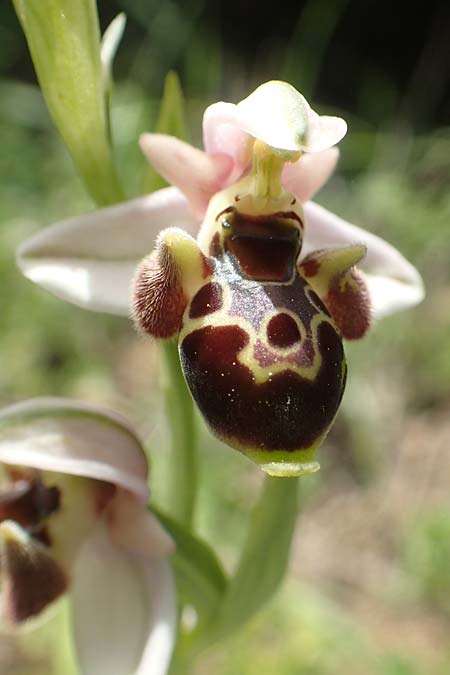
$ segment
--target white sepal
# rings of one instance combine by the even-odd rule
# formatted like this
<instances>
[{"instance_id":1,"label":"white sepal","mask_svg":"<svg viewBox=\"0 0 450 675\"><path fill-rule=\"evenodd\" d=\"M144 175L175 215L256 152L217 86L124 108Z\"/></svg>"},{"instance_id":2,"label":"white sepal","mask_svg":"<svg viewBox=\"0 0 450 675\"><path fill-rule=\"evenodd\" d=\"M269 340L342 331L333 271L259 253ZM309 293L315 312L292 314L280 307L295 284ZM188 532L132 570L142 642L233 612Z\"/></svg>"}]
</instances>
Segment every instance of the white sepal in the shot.
<instances>
[{"instance_id":1,"label":"white sepal","mask_svg":"<svg viewBox=\"0 0 450 675\"><path fill-rule=\"evenodd\" d=\"M87 309L128 316L129 310L129 288L137 263L153 249L155 239L160 230L169 226L177 226L195 234L198 226L185 197L175 188L165 188L150 195L125 202L66 220L51 226L35 235L19 247L16 260L25 276L61 298Z\"/></svg>"},{"instance_id":2,"label":"white sepal","mask_svg":"<svg viewBox=\"0 0 450 675\"><path fill-rule=\"evenodd\" d=\"M142 443L128 422L118 414L102 408L64 398L38 398L22 402L3 409L0 413L0 462L105 481L129 491L144 503L148 500L148 489L147 485L148 467Z\"/></svg>"},{"instance_id":3,"label":"white sepal","mask_svg":"<svg viewBox=\"0 0 450 675\"><path fill-rule=\"evenodd\" d=\"M302 258L315 250L353 244L364 244L367 248L367 253L360 266L365 274L370 294L372 310L375 319L418 304L424 297L425 293L422 279L416 268L393 246L381 238L345 221L324 208L312 202L308 202L304 205L305 221L305 234L302 252Z\"/></svg>"}]
</instances>

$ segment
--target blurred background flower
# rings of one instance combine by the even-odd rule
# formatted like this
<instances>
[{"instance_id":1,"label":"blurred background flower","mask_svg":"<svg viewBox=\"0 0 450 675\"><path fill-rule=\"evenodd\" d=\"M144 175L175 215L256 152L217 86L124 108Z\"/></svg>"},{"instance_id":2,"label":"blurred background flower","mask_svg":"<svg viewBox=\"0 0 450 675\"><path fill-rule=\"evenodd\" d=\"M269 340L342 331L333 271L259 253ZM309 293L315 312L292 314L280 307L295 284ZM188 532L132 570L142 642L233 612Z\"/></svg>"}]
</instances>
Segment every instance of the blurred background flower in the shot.
<instances>
[{"instance_id":1,"label":"blurred background flower","mask_svg":"<svg viewBox=\"0 0 450 675\"><path fill-rule=\"evenodd\" d=\"M37 622L47 620L57 609L62 596L68 593L73 625L73 644L81 672L85 675L127 675L166 674L170 662L176 635L177 617L175 590L169 558L176 546L148 508L148 465L141 441L126 420L112 411L63 398L34 398L0 410L0 453L2 482L0 496L1 593L0 600L0 619L3 631L35 628Z\"/></svg>"},{"instance_id":2,"label":"blurred background flower","mask_svg":"<svg viewBox=\"0 0 450 675\"><path fill-rule=\"evenodd\" d=\"M170 67L180 74L187 105L187 125L192 143L201 147L199 120L207 104L218 100L237 101L269 78L285 79L299 89L320 113L340 115L350 123L337 171L318 197L320 204L392 242L423 273L428 295L422 306L378 324L364 343L346 346L351 374L343 406L323 454L323 472L304 481L299 533L291 559L291 574L278 598L229 644L211 649L193 664L194 673L308 675L446 675L450 669L449 549L450 415L450 189L450 93L448 87L450 12L445 3L412 0L404 10L393 13L392 3L349 0L311 0L287 5L277 14L272 4L247 2L208 3L203 0L102 0L98 3L102 33L118 11L127 13L127 27L115 60L111 128L127 194L136 196L160 186L135 143L141 132L155 130L164 77ZM0 9L0 140L0 255L2 328L0 334L0 404L34 395L63 394L114 406L147 430L154 452L155 500L165 507L167 432L159 384L164 384L157 351L137 337L129 323L120 318L94 315L56 300L23 279L13 263L16 245L47 224L93 208L51 123L36 83L26 44L11 4L3 3ZM257 472L240 456L228 452L204 431L203 436L202 479L197 530L214 543L230 567L245 536L246 515L260 487ZM49 675L49 634L44 630L25 643L3 640L0 644L0 670L16 675Z\"/></svg>"}]
</instances>

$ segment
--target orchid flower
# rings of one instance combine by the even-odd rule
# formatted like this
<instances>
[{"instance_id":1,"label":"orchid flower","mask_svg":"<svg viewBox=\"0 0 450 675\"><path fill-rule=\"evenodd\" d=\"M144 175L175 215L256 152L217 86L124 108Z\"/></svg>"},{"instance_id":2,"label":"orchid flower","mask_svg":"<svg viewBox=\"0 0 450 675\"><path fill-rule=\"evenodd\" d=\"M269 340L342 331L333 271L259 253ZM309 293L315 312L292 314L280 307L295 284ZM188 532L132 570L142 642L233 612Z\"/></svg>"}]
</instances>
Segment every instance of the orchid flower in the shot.
<instances>
[{"instance_id":1,"label":"orchid flower","mask_svg":"<svg viewBox=\"0 0 450 675\"><path fill-rule=\"evenodd\" d=\"M283 185L304 204L306 231L302 251L305 256L309 251L357 242L368 246L363 265L370 291L371 307L376 318L413 306L422 300L424 293L420 274L395 248L377 236L347 222L310 200L331 176L339 156L337 148L323 147L337 142L346 132L345 122L335 122L336 118L319 117L309 109L313 134L308 144L283 142L277 135L285 120L278 118L269 106L280 98L278 117L284 118L283 101L288 105L290 92L283 83L268 83L261 87L257 99L249 98L237 104L218 102L208 107L203 116L204 152L174 137L145 133L141 138L141 146L149 161L175 187L164 188L148 195L58 222L34 236L18 249L18 262L23 274L59 297L90 310L129 316L130 284L138 264L147 252L153 249L158 234L164 227L177 226L196 237L212 195L239 180L248 170L251 158L249 139L258 138L275 147L284 145L305 151L298 161L286 164L282 176ZM327 127L322 141L322 129L330 119L330 128ZM329 136L335 124L335 136Z\"/></svg>"},{"instance_id":2,"label":"orchid flower","mask_svg":"<svg viewBox=\"0 0 450 675\"><path fill-rule=\"evenodd\" d=\"M141 442L129 424L116 413L66 399L33 399L5 408L0 413L0 458L3 480L0 496L0 517L1 577L0 613L3 626L8 630L30 627L40 618L46 616L59 598L68 591L71 600L76 651L82 675L164 675L167 671L172 651L176 627L176 602L168 556L173 549L172 541L148 510L147 463Z\"/></svg>"},{"instance_id":3,"label":"orchid flower","mask_svg":"<svg viewBox=\"0 0 450 675\"><path fill-rule=\"evenodd\" d=\"M60 297L87 308L121 314L130 314L130 282L133 277L132 312L137 328L159 339L178 336L184 373L194 399L214 433L231 446L247 454L271 475L289 476L318 470L315 452L331 426L344 392L346 371L342 340L363 337L373 317L380 317L418 303L423 298L423 283L416 269L389 243L343 220L309 200L330 176L339 156L334 146L346 134L347 124L340 118L317 115L300 93L287 83L274 81L263 84L239 104L219 102L206 109L203 120L204 152L176 138L158 134L143 134L140 145L152 165L172 186L150 195L53 225L21 246L17 259L24 274ZM153 253L135 267L144 254L155 249Z\"/></svg>"}]
</instances>

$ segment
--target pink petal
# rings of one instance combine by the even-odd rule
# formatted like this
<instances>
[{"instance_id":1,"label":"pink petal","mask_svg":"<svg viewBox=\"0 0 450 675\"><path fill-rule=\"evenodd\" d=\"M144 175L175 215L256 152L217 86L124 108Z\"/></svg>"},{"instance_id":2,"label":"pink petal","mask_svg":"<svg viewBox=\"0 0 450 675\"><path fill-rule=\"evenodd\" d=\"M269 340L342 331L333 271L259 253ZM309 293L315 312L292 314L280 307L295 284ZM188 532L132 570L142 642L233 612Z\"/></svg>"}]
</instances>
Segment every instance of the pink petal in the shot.
<instances>
[{"instance_id":1,"label":"pink petal","mask_svg":"<svg viewBox=\"0 0 450 675\"><path fill-rule=\"evenodd\" d=\"M103 408L68 399L50 398L38 398L22 402L3 409L0 413L0 462L96 479L111 483L130 491L134 496L145 503L148 499L148 489L147 485L148 467L144 450L141 442L128 422L118 414Z\"/></svg>"},{"instance_id":2,"label":"pink petal","mask_svg":"<svg viewBox=\"0 0 450 675\"><path fill-rule=\"evenodd\" d=\"M196 236L198 224L191 211L185 197L175 188L166 188L149 195L69 219L51 226L35 235L18 248L17 263L25 276L61 298L87 309L125 315L129 314L129 288L138 262L153 249L156 237L160 230L168 226L178 226Z\"/></svg>"},{"instance_id":3,"label":"pink petal","mask_svg":"<svg viewBox=\"0 0 450 675\"><path fill-rule=\"evenodd\" d=\"M203 118L203 139L206 152L210 155L225 154L231 157L233 161L233 169L228 178L227 185L231 184L237 181L245 171L251 160L251 155L249 151L249 134L241 127L237 110L237 106L231 103L219 102L209 106L205 111Z\"/></svg>"},{"instance_id":4,"label":"pink petal","mask_svg":"<svg viewBox=\"0 0 450 675\"><path fill-rule=\"evenodd\" d=\"M126 550L131 553L149 558L165 556L174 551L173 541L160 524L156 517L139 503L130 492L122 490L118 490L106 509L104 516L108 524L112 540L115 545Z\"/></svg>"},{"instance_id":5,"label":"pink petal","mask_svg":"<svg viewBox=\"0 0 450 675\"><path fill-rule=\"evenodd\" d=\"M302 258L315 250L332 247L337 245L364 244L367 248L367 253L360 267L364 271L369 290L374 317L381 317L417 304L424 298L423 282L419 273L402 255L397 249L379 237L345 221L322 207L312 202L308 202L304 205L305 221L305 236L302 251Z\"/></svg>"},{"instance_id":6,"label":"pink petal","mask_svg":"<svg viewBox=\"0 0 450 675\"><path fill-rule=\"evenodd\" d=\"M187 198L195 215L202 219L211 197L225 185L233 164L231 158L225 154L208 154L174 137L161 134L143 134L140 139L141 148L149 161L158 173L170 183L178 188Z\"/></svg>"},{"instance_id":7,"label":"pink petal","mask_svg":"<svg viewBox=\"0 0 450 675\"><path fill-rule=\"evenodd\" d=\"M333 172L339 157L339 150L334 147L318 153L308 154L303 154L299 160L293 163L287 163L283 170L282 181L285 188L299 199L303 203L312 198L315 193L325 184Z\"/></svg>"}]
</instances>

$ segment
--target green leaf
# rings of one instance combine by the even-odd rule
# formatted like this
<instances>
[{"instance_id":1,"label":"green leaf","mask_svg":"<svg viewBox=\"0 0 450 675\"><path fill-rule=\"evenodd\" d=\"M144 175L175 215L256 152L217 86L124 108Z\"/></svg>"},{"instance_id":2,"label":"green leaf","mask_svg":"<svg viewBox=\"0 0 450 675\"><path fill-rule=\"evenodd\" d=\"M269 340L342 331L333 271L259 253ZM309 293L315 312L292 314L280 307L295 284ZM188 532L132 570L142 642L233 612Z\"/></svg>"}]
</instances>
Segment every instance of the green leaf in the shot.
<instances>
[{"instance_id":1,"label":"green leaf","mask_svg":"<svg viewBox=\"0 0 450 675\"><path fill-rule=\"evenodd\" d=\"M196 610L202 623L208 622L216 612L226 590L227 581L221 565L210 547L174 519L154 508L152 509L159 520L175 541L176 549L173 559L173 566L176 578L178 593L183 603L187 603L193 606Z\"/></svg>"},{"instance_id":2,"label":"green leaf","mask_svg":"<svg viewBox=\"0 0 450 675\"><path fill-rule=\"evenodd\" d=\"M273 595L284 577L287 567L291 543L297 515L298 478L280 478L266 477L262 493L251 517L248 537L235 573L228 583L228 587L214 631L214 637L222 637L236 630L256 613Z\"/></svg>"},{"instance_id":3,"label":"green leaf","mask_svg":"<svg viewBox=\"0 0 450 675\"><path fill-rule=\"evenodd\" d=\"M94 200L100 205L112 203L124 199L115 168L109 141L100 52L100 35L95 0L12 0L26 37L41 89L54 122L61 135L76 166Z\"/></svg>"},{"instance_id":4,"label":"green leaf","mask_svg":"<svg viewBox=\"0 0 450 675\"><path fill-rule=\"evenodd\" d=\"M165 79L164 90L159 112L158 119L155 126L154 133L172 135L185 141L188 137L185 119L185 103L178 75L173 71L169 71ZM167 186L167 182L149 165L144 178L144 191L150 192Z\"/></svg>"},{"instance_id":5,"label":"green leaf","mask_svg":"<svg viewBox=\"0 0 450 675\"><path fill-rule=\"evenodd\" d=\"M161 103L159 114L155 129L155 133L163 133L175 136L183 140L187 140L187 131L185 119L185 103L178 75L173 71L169 71L165 80L163 97Z\"/></svg>"}]
</instances>

